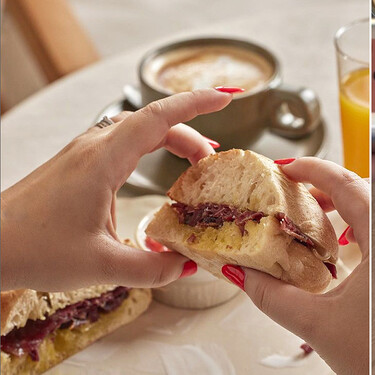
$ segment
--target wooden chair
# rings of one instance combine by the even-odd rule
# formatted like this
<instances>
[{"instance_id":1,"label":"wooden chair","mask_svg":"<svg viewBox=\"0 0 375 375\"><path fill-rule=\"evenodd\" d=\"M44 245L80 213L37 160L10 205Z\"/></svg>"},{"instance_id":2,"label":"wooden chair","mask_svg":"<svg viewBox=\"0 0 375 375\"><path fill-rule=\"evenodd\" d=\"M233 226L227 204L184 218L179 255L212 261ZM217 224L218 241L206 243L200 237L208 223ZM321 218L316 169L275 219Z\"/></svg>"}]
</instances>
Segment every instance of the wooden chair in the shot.
<instances>
[{"instance_id":1,"label":"wooden chair","mask_svg":"<svg viewBox=\"0 0 375 375\"><path fill-rule=\"evenodd\" d=\"M8 0L5 4L5 10L14 20L38 65L45 76L47 83L52 82L57 79L76 70L95 62L99 59L99 55L95 47L79 23L66 0ZM6 93L2 93L1 103L6 106Z\"/></svg>"}]
</instances>

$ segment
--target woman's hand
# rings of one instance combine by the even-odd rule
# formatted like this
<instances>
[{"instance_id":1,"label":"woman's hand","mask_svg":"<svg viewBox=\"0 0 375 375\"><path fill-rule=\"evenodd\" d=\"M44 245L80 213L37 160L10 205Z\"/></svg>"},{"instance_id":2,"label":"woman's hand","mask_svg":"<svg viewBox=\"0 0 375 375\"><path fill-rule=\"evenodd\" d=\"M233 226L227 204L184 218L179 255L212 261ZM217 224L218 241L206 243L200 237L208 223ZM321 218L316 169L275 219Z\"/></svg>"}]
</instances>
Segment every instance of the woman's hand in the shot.
<instances>
[{"instance_id":1,"label":"woman's hand","mask_svg":"<svg viewBox=\"0 0 375 375\"><path fill-rule=\"evenodd\" d=\"M207 141L198 132L182 124L173 126L178 123L187 121L201 114L217 111L229 104L233 95L209 89L175 95L151 104L135 113L124 113L114 118L115 124L103 129L96 126L75 139L54 157L18 183L2 193L1 266L1 285L3 290L29 288L44 291L68 290L96 284L113 284L137 287L154 287L163 285L179 278L188 259L176 253L153 253L141 251L122 244L116 233L115 201L117 192L135 168L142 155L163 147L180 157L187 158L193 164L214 151Z\"/></svg>"},{"instance_id":2,"label":"woman's hand","mask_svg":"<svg viewBox=\"0 0 375 375\"><path fill-rule=\"evenodd\" d=\"M367 374L369 366L369 184L355 174L329 161L325 161L314 158L301 158L281 168L292 180L311 183L315 186L311 191L325 211L336 209L351 229L347 233L347 238L353 241L355 237L362 252L362 262L339 286L325 294L315 295L304 291L278 280L267 274L250 269L243 269L244 289L256 306L275 321L308 342L337 374Z\"/></svg>"}]
</instances>

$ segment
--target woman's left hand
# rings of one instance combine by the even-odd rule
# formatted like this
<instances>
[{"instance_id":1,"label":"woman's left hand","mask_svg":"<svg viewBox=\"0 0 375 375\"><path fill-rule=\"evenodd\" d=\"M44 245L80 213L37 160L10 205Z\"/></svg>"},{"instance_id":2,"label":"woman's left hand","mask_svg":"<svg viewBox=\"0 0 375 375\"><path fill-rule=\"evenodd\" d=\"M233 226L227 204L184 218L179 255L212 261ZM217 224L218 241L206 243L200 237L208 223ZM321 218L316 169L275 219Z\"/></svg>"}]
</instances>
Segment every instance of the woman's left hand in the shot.
<instances>
[{"instance_id":1,"label":"woman's left hand","mask_svg":"<svg viewBox=\"0 0 375 375\"><path fill-rule=\"evenodd\" d=\"M357 242L362 254L362 261L340 285L324 294L312 294L279 280L267 274L252 269L236 268L236 280L241 280L240 285L256 305L261 310L279 324L308 342L336 373L341 375L348 374L368 374L369 364L369 219L370 197L369 184L354 173L330 161L304 156L280 168L294 181L310 183L316 187L310 190L326 213L335 209L351 228L345 233L348 240Z\"/></svg>"},{"instance_id":2,"label":"woman's left hand","mask_svg":"<svg viewBox=\"0 0 375 375\"><path fill-rule=\"evenodd\" d=\"M114 284L135 287L158 287L179 278L188 259L176 253L158 253L144 252L122 244L116 233L115 201L117 192L135 168L142 155L163 147L180 157L187 158L193 164L214 151L207 141L198 132L182 124L173 126L178 123L188 121L200 114L218 111L230 103L232 95L209 89L175 95L151 104L134 113L123 113L113 119L116 123L105 128L94 127L76 138L54 157L22 180L2 193L1 278L2 290L29 288L44 291L68 290L96 284Z\"/></svg>"}]
</instances>

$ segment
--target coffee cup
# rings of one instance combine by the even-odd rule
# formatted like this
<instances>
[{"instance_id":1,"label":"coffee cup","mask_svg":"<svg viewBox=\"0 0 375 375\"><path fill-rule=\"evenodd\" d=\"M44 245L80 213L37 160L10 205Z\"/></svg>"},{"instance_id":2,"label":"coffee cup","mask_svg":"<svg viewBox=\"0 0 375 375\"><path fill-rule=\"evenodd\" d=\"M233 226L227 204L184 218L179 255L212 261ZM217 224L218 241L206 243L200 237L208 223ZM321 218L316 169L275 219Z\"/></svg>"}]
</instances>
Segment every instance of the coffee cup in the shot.
<instances>
[{"instance_id":1,"label":"coffee cup","mask_svg":"<svg viewBox=\"0 0 375 375\"><path fill-rule=\"evenodd\" d=\"M265 129L269 129L281 136L295 139L307 136L317 128L320 122L320 106L316 95L311 89L290 87L282 84L280 64L274 55L262 46L243 40L223 38L203 38L186 40L156 48L148 52L141 60L138 72L143 107L151 102L183 91L220 86L239 86L245 89L244 93L235 94L231 103L224 109L215 113L199 116L187 123L206 136L218 141L224 149L235 147L246 148L258 139Z\"/></svg>"}]
</instances>

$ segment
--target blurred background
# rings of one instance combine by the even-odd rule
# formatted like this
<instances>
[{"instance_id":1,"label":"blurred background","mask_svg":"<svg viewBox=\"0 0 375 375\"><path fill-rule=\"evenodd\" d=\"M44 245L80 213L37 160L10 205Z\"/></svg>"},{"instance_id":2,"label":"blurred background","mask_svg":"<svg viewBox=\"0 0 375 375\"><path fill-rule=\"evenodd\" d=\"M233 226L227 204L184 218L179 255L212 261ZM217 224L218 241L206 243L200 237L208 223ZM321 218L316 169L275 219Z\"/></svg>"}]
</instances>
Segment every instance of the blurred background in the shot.
<instances>
[{"instance_id":1,"label":"blurred background","mask_svg":"<svg viewBox=\"0 0 375 375\"><path fill-rule=\"evenodd\" d=\"M3 111L9 109L50 82L96 61L141 45L152 45L152 42L164 37L172 37L182 32L195 32L209 24L216 23L226 26L229 31L233 27L229 19L234 21L244 13L265 10L258 2L253 2L249 8L248 1L237 0L235 8L231 2L221 0L215 1L215 5L211 2L184 0L173 2L166 0L159 1L141 0L25 0L2 0L3 13L2 32L2 97ZM48 55L49 61L44 61Z\"/></svg>"},{"instance_id":2,"label":"blurred background","mask_svg":"<svg viewBox=\"0 0 375 375\"><path fill-rule=\"evenodd\" d=\"M53 81L82 67L113 55L144 46L143 51L161 40L168 40L204 33L208 30L211 35L215 29L219 34L244 36L242 31L244 23L248 23L248 38L265 44L274 51L284 64L288 58L298 59L305 69L299 72L291 72L285 69L284 75L286 80L291 83L303 80L307 85L314 86L317 63L329 64L333 75L335 71L335 59L333 45L333 30L359 16L363 17L368 14L368 1L362 1L332 1L328 4L322 0L277 1L221 0L203 2L195 0L180 0L176 2L165 0L13 0L2 0L3 15L2 22L2 64L1 68L2 88L2 112L6 111L27 97ZM307 52L310 48L308 38L324 37L331 48L325 51L323 56L316 55L316 60L312 60ZM318 20L331 19L331 30L327 30ZM296 35L294 31L299 24L304 31ZM281 41L281 30L285 41Z\"/></svg>"}]
</instances>

